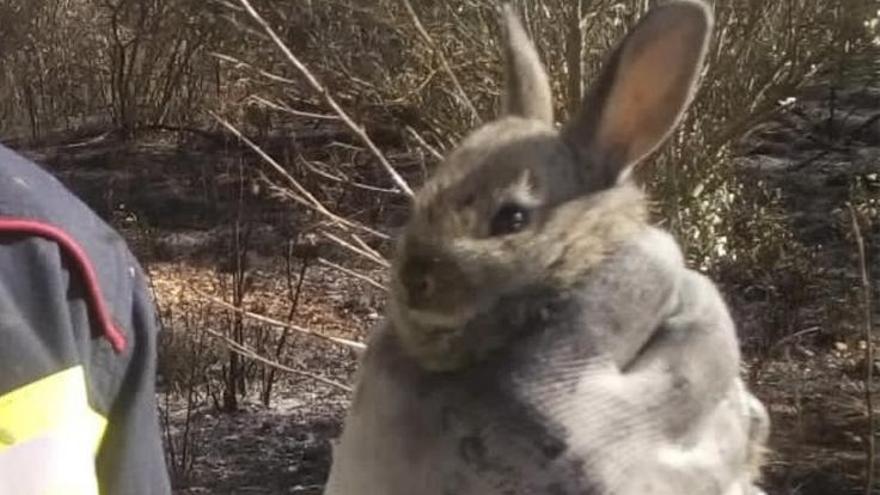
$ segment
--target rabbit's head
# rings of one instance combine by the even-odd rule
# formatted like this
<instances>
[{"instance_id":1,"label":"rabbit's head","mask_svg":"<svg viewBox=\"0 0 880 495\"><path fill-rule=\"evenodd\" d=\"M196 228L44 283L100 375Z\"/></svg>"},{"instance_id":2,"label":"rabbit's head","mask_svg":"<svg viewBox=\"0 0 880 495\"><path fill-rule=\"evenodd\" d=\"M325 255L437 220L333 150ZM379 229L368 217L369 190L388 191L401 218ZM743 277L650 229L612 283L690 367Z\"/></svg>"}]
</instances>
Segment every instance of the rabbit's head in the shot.
<instances>
[{"instance_id":1,"label":"rabbit's head","mask_svg":"<svg viewBox=\"0 0 880 495\"><path fill-rule=\"evenodd\" d=\"M479 359L505 342L496 332L487 332L485 338L464 333L481 331L466 326L475 316L497 308L500 298L535 287L564 290L578 282L608 253L646 227L646 205L641 191L628 179L633 166L660 145L672 131L692 97L712 26L712 15L704 4L695 0L666 2L652 9L617 46L575 116L558 130L554 127L552 98L548 77L522 25L508 6L504 6L506 75L503 115L471 133L446 159L434 175L415 196L411 219L399 238L394 262L391 322L407 352L428 370L453 370Z\"/></svg>"}]
</instances>

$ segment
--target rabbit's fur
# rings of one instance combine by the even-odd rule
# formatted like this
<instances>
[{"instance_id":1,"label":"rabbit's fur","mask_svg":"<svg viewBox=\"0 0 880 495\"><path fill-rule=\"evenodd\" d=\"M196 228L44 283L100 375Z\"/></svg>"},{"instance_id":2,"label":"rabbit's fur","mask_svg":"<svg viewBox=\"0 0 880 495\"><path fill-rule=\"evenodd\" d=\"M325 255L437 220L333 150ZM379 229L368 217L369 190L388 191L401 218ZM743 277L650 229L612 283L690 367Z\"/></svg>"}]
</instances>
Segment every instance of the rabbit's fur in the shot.
<instances>
[{"instance_id":1,"label":"rabbit's fur","mask_svg":"<svg viewBox=\"0 0 880 495\"><path fill-rule=\"evenodd\" d=\"M603 257L647 227L644 195L629 180L630 168L664 141L691 98L712 24L712 15L702 3L682 0L657 9L645 18L616 51L577 115L559 131L553 127L549 80L530 41L512 11L506 8L508 77L503 117L474 131L453 151L416 196L411 219L399 238L393 270L393 291L391 317L407 351L429 370L452 370L481 359L505 343L505 335L462 336L466 321L493 306L500 297L532 285L549 285L563 289L581 280ZM521 208L529 218L522 230L504 235L491 235L492 222L503 208Z\"/></svg>"},{"instance_id":2,"label":"rabbit's fur","mask_svg":"<svg viewBox=\"0 0 880 495\"><path fill-rule=\"evenodd\" d=\"M657 5L617 47L574 120L555 130L549 82L533 46L512 11L505 7L507 79L503 116L468 135L415 197L412 217L400 237L394 263L391 305L387 322L375 332L362 360L357 388L334 459L325 494L430 495L629 494L633 493L739 495L753 493L752 470L767 434L766 411L745 389L739 377L740 357L732 321L716 288L708 279L684 268L682 254L672 237L648 224L644 194L628 180L631 168L663 142L692 98L712 25L711 12L697 0L677 0Z\"/></svg>"},{"instance_id":3,"label":"rabbit's fur","mask_svg":"<svg viewBox=\"0 0 880 495\"><path fill-rule=\"evenodd\" d=\"M757 492L752 485L769 425L764 407L747 392L738 376L739 357L733 324L711 281L682 267L683 259L673 239L662 231L648 228L596 265L589 278L562 292L554 287L536 287L501 298L499 310L482 313L467 325L468 330L502 328L515 338L508 346L459 372L427 372L401 349L401 342L388 326L377 330L362 360L358 385L339 444L333 449L333 462L325 495L375 494L380 495L529 495L533 494L590 495L751 495ZM678 298L701 302L681 313ZM621 381L613 371L624 368L628 377ZM654 331L674 319L666 330ZM684 339L675 332L691 332ZM644 336L653 336L650 346Z\"/></svg>"}]
</instances>

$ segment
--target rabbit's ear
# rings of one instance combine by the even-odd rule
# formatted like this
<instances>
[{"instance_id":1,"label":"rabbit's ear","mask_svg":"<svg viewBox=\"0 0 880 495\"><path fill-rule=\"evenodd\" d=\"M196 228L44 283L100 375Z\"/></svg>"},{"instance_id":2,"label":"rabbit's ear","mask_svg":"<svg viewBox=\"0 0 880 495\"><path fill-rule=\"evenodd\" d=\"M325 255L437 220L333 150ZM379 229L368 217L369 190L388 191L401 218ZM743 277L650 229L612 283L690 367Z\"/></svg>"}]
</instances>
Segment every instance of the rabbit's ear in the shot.
<instances>
[{"instance_id":1,"label":"rabbit's ear","mask_svg":"<svg viewBox=\"0 0 880 495\"><path fill-rule=\"evenodd\" d=\"M591 187L608 187L625 179L634 164L654 150L667 138L690 101L701 69L713 22L712 14L702 2L694 0L679 0L665 3L653 8L633 29L615 50L577 115L563 130L563 137L591 167L589 179Z\"/></svg>"},{"instance_id":2,"label":"rabbit's ear","mask_svg":"<svg viewBox=\"0 0 880 495\"><path fill-rule=\"evenodd\" d=\"M549 80L535 48L510 4L506 3L502 7L502 13L506 34L504 42L506 86L503 97L503 114L539 120L552 124L553 120L553 108L552 95Z\"/></svg>"}]
</instances>

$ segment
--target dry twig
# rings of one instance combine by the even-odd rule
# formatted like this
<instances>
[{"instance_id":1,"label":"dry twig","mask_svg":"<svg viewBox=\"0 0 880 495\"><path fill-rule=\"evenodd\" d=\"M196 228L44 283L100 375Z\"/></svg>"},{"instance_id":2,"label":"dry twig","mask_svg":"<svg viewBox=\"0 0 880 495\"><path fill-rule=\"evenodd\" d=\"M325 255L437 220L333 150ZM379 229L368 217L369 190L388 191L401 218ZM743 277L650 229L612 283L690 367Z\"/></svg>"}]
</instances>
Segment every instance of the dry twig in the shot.
<instances>
[{"instance_id":1,"label":"dry twig","mask_svg":"<svg viewBox=\"0 0 880 495\"><path fill-rule=\"evenodd\" d=\"M344 228L350 228L363 231L382 239L388 239L387 235L360 223L345 218L335 214L327 208L296 179L265 151L248 138L239 130L225 119L210 111L211 116L254 151L266 162L289 182L296 193L290 192L288 197L325 216L335 223Z\"/></svg>"},{"instance_id":2,"label":"dry twig","mask_svg":"<svg viewBox=\"0 0 880 495\"><path fill-rule=\"evenodd\" d=\"M222 340L231 351L241 356L255 360L279 370L308 378L349 393L352 392L351 387L309 372L288 367L282 364L264 357L248 347L241 344L230 338L205 327L204 331L215 338Z\"/></svg>"},{"instance_id":3,"label":"dry twig","mask_svg":"<svg viewBox=\"0 0 880 495\"><path fill-rule=\"evenodd\" d=\"M417 131L410 126L406 126L406 131L425 149L438 161L442 161L444 158L443 154L434 147L429 144Z\"/></svg>"},{"instance_id":4,"label":"dry twig","mask_svg":"<svg viewBox=\"0 0 880 495\"><path fill-rule=\"evenodd\" d=\"M287 84L292 84L297 82L293 80L277 74L272 73L256 67L249 63L232 56L215 52L209 52L209 55L223 61L234 64L238 68L244 68L255 71L258 74L270 80Z\"/></svg>"},{"instance_id":5,"label":"dry twig","mask_svg":"<svg viewBox=\"0 0 880 495\"><path fill-rule=\"evenodd\" d=\"M463 102L471 114L474 123L481 123L482 121L478 112L456 76L443 52L424 27L409 0L402 0L405 7L416 29L425 42L438 57L444 70L452 82L458 94L458 99Z\"/></svg>"},{"instance_id":6,"label":"dry twig","mask_svg":"<svg viewBox=\"0 0 880 495\"><path fill-rule=\"evenodd\" d=\"M341 246L372 261L385 268L389 268L390 264L387 260L377 254L373 251L356 246L328 232L322 232L323 236L331 240ZM354 238L359 239L356 235Z\"/></svg>"},{"instance_id":7,"label":"dry twig","mask_svg":"<svg viewBox=\"0 0 880 495\"><path fill-rule=\"evenodd\" d=\"M336 115L330 115L304 111L292 108L288 105L270 101L258 95L253 95L249 98L258 103L274 110L286 113L298 117L319 120L330 120L337 121L341 119Z\"/></svg>"},{"instance_id":8,"label":"dry twig","mask_svg":"<svg viewBox=\"0 0 880 495\"><path fill-rule=\"evenodd\" d=\"M260 26L282 52L288 60L306 80L309 84L324 100L361 141L366 145L389 175L392 180L403 193L413 196L412 190L406 182L394 168L367 134L364 128L355 123L351 118L330 94L326 88L292 52L263 17L254 9L249 0L238 0L248 13Z\"/></svg>"},{"instance_id":9,"label":"dry twig","mask_svg":"<svg viewBox=\"0 0 880 495\"><path fill-rule=\"evenodd\" d=\"M319 262L324 265L337 270L348 275L366 282L371 285L383 291L387 291L386 287L372 278L366 275L337 264L323 258L318 258Z\"/></svg>"},{"instance_id":10,"label":"dry twig","mask_svg":"<svg viewBox=\"0 0 880 495\"><path fill-rule=\"evenodd\" d=\"M359 352L363 351L366 347L363 343L341 338L326 336L321 334L297 325L288 323L265 316L247 311L223 300L213 296L204 293L194 288L193 292L200 298L206 301L260 322L281 328L286 328L308 336L315 337L326 341L345 346Z\"/></svg>"},{"instance_id":11,"label":"dry twig","mask_svg":"<svg viewBox=\"0 0 880 495\"><path fill-rule=\"evenodd\" d=\"M308 170L325 179L350 186L354 188L385 194L400 194L396 189L389 189L377 187L355 181L345 176L338 176L319 168L314 164L322 162L310 161L299 153L298 159Z\"/></svg>"},{"instance_id":12,"label":"dry twig","mask_svg":"<svg viewBox=\"0 0 880 495\"><path fill-rule=\"evenodd\" d=\"M865 495L872 495L874 484L876 459L875 436L876 432L872 390L873 384L874 355L873 350L873 326L872 291L867 266L864 241L859 224L857 213L851 204L847 204L852 222L852 227L859 258L859 266L863 295L864 338L866 343L865 350L865 398L868 420L868 428L866 446L867 453Z\"/></svg>"}]
</instances>

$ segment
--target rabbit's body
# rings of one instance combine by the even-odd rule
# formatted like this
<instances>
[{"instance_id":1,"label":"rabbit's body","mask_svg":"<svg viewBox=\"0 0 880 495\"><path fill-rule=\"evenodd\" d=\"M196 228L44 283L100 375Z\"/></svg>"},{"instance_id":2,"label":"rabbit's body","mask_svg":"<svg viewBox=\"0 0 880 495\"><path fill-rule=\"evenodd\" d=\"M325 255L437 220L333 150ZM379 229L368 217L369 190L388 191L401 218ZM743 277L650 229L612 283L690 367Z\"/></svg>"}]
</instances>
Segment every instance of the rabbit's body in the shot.
<instances>
[{"instance_id":1,"label":"rabbit's body","mask_svg":"<svg viewBox=\"0 0 880 495\"><path fill-rule=\"evenodd\" d=\"M335 462L325 495L355 494L401 495L652 494L719 494L719 487L737 487L728 493L750 493L751 477L743 475L754 461L751 452L725 448L750 433L732 419L752 413L739 384L735 360L721 359L701 387L682 387L676 367L667 370L662 385L647 379L643 386L612 380L597 387L589 377L608 367L626 369L645 344L644 337L676 311L683 282L698 290L714 291L712 284L694 272L682 271L680 251L668 235L649 227L592 267L591 276L561 292L557 287L530 287L500 300L497 306L472 319L467 329L473 333L503 331L514 337L503 351L459 372L435 373L423 370L402 348L393 327L377 330L363 359L360 380L339 446L334 449ZM733 327L723 305L714 305L680 317L704 319L712 329L692 341L701 349L689 349L682 359L691 353L724 356L738 353L731 329L717 328L717 323ZM677 439L698 417L713 417L692 437ZM704 469L679 469L678 458L705 458ZM673 414L657 419L670 401L682 404ZM726 471L718 471L714 459L727 455ZM731 416L720 430L715 418ZM658 457L658 446L676 445ZM586 402L602 406L585 409ZM708 479L715 484L701 486Z\"/></svg>"},{"instance_id":2,"label":"rabbit's body","mask_svg":"<svg viewBox=\"0 0 880 495\"><path fill-rule=\"evenodd\" d=\"M388 320L375 334L362 361L356 392L331 469L326 495L392 495L657 494L733 495L750 493L756 448L766 438L767 420L763 407L746 392L738 375L740 360L734 329L722 299L709 280L685 268L680 251L671 236L647 224L645 195L628 180L631 168L666 138L691 99L713 20L705 4L694 0L677 0L657 5L614 51L579 113L558 131L554 126L549 81L527 36L511 11L506 10L508 76L504 116L469 135L416 195L410 221L398 239Z\"/></svg>"}]
</instances>

